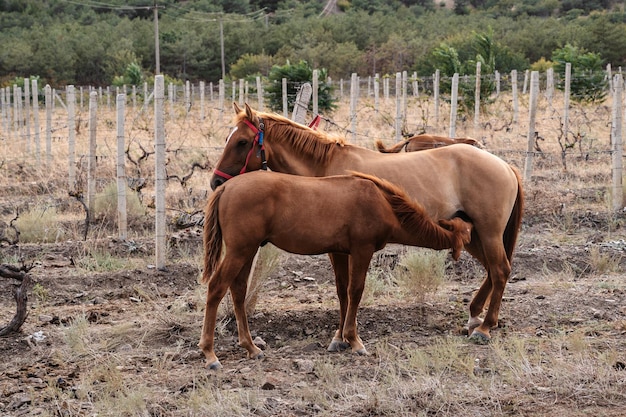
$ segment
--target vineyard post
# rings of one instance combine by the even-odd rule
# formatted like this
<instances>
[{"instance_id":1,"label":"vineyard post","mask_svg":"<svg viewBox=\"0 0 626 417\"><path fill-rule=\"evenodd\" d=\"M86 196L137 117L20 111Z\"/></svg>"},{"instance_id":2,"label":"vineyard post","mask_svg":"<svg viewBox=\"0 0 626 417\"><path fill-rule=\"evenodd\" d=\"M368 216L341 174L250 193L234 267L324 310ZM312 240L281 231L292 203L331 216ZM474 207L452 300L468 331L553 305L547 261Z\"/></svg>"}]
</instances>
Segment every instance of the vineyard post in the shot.
<instances>
[{"instance_id":1,"label":"vineyard post","mask_svg":"<svg viewBox=\"0 0 626 417\"><path fill-rule=\"evenodd\" d=\"M476 63L475 92L474 125L475 135L478 131L480 116L480 100L481 96L480 92L481 86L481 63L480 61Z\"/></svg>"},{"instance_id":2,"label":"vineyard post","mask_svg":"<svg viewBox=\"0 0 626 417\"><path fill-rule=\"evenodd\" d=\"M501 86L500 87L501 77L500 72L496 70L495 73L496 92L496 96L497 98L500 94L500 90Z\"/></svg>"},{"instance_id":3,"label":"vineyard post","mask_svg":"<svg viewBox=\"0 0 626 417\"><path fill-rule=\"evenodd\" d=\"M518 122L519 107L518 96L517 72L518 70L511 70L511 87L512 91L513 109L513 124L517 124Z\"/></svg>"},{"instance_id":4,"label":"vineyard post","mask_svg":"<svg viewBox=\"0 0 626 417\"><path fill-rule=\"evenodd\" d=\"M567 137L569 128L569 110L570 94L571 72L571 63L567 62L565 69L565 77L564 100L564 110L563 115L564 113L563 124L563 136L567 141Z\"/></svg>"},{"instance_id":5,"label":"vineyard post","mask_svg":"<svg viewBox=\"0 0 626 417\"><path fill-rule=\"evenodd\" d=\"M190 81L186 80L185 84L184 93L184 99L185 111L188 115L189 114L191 107L191 100Z\"/></svg>"},{"instance_id":6,"label":"vineyard post","mask_svg":"<svg viewBox=\"0 0 626 417\"><path fill-rule=\"evenodd\" d=\"M199 82L200 96L200 118L202 121L205 120L205 84L204 80Z\"/></svg>"},{"instance_id":7,"label":"vineyard post","mask_svg":"<svg viewBox=\"0 0 626 417\"><path fill-rule=\"evenodd\" d=\"M395 125L395 141L398 142L401 140L402 108L401 98L402 96L402 75L400 72L396 72L395 95L396 110Z\"/></svg>"},{"instance_id":8,"label":"vineyard post","mask_svg":"<svg viewBox=\"0 0 626 417\"><path fill-rule=\"evenodd\" d=\"M90 217L90 221L93 220L93 216L95 205L96 172L96 160L97 144L96 140L97 128L97 92L91 92L89 98L89 142L88 165L87 192L87 198L88 216Z\"/></svg>"},{"instance_id":9,"label":"vineyard post","mask_svg":"<svg viewBox=\"0 0 626 417\"><path fill-rule=\"evenodd\" d=\"M51 163L51 152L52 130L52 104L53 100L52 97L52 91L51 87L48 83L44 89L45 100L46 116L46 164L49 166Z\"/></svg>"},{"instance_id":10,"label":"vineyard post","mask_svg":"<svg viewBox=\"0 0 626 417\"><path fill-rule=\"evenodd\" d=\"M264 111L264 102L263 91L263 87L260 76L257 76L256 79L257 93L258 103L258 107L259 111Z\"/></svg>"},{"instance_id":11,"label":"vineyard post","mask_svg":"<svg viewBox=\"0 0 626 417\"><path fill-rule=\"evenodd\" d=\"M14 84L13 86L14 108L14 129L17 142L18 142L21 150L22 146L22 142L21 144L22 139L21 134L21 110L20 112L21 106L21 90L18 86Z\"/></svg>"},{"instance_id":12,"label":"vineyard post","mask_svg":"<svg viewBox=\"0 0 626 417\"><path fill-rule=\"evenodd\" d=\"M527 90L528 84L529 70L526 70L524 74L524 80L523 84L522 93L524 95L527 93L528 89Z\"/></svg>"},{"instance_id":13,"label":"vineyard post","mask_svg":"<svg viewBox=\"0 0 626 417\"><path fill-rule=\"evenodd\" d=\"M403 70L402 75L402 87L401 91L402 95L401 120L401 127L406 127L407 114L408 102L408 72Z\"/></svg>"},{"instance_id":14,"label":"vineyard post","mask_svg":"<svg viewBox=\"0 0 626 417\"><path fill-rule=\"evenodd\" d=\"M434 116L435 126L438 131L439 128L439 103L440 97L439 99L440 77L440 69L436 69L434 76L433 86L434 104Z\"/></svg>"},{"instance_id":15,"label":"vineyard post","mask_svg":"<svg viewBox=\"0 0 626 417\"><path fill-rule=\"evenodd\" d=\"M155 233L155 260L156 268L161 270L165 267L166 237L166 225L165 198L167 179L165 165L165 138L164 115L163 109L164 105L164 75L155 75L154 100L155 126Z\"/></svg>"},{"instance_id":16,"label":"vineyard post","mask_svg":"<svg viewBox=\"0 0 626 417\"><path fill-rule=\"evenodd\" d=\"M451 95L450 119L449 124L449 137L454 138L456 135L456 130L455 132L456 124L457 107L458 97L459 73L455 73L452 80Z\"/></svg>"},{"instance_id":17,"label":"vineyard post","mask_svg":"<svg viewBox=\"0 0 626 417\"><path fill-rule=\"evenodd\" d=\"M417 76L417 72L413 72L412 79L412 84L413 94L415 98L419 98L419 85Z\"/></svg>"},{"instance_id":18,"label":"vineyard post","mask_svg":"<svg viewBox=\"0 0 626 417\"><path fill-rule=\"evenodd\" d=\"M612 206L613 210L619 210L623 208L623 166L622 123L623 119L622 112L623 80L621 74L616 74L613 81L614 90L614 97L613 104L614 108L613 117L613 125L611 142L612 164L612 183L613 188L612 193Z\"/></svg>"},{"instance_id":19,"label":"vineyard post","mask_svg":"<svg viewBox=\"0 0 626 417\"><path fill-rule=\"evenodd\" d=\"M314 116L318 115L318 100L319 78L319 70L315 69L312 72L312 107Z\"/></svg>"},{"instance_id":20,"label":"vineyard post","mask_svg":"<svg viewBox=\"0 0 626 417\"><path fill-rule=\"evenodd\" d=\"M40 168L41 160L40 128L39 112L38 89L38 80L34 78L31 82L32 88L33 109L34 127L34 137L36 157L36 162L37 168Z\"/></svg>"},{"instance_id":21,"label":"vineyard post","mask_svg":"<svg viewBox=\"0 0 626 417\"><path fill-rule=\"evenodd\" d=\"M75 136L76 130L75 107L75 92L73 84L67 86L66 96L68 117L68 190L71 192L75 191Z\"/></svg>"},{"instance_id":22,"label":"vineyard post","mask_svg":"<svg viewBox=\"0 0 626 417\"><path fill-rule=\"evenodd\" d=\"M524 173L524 177L525 181L530 181L532 174L533 155L535 135L535 125L537 109L537 105L539 90L539 75L538 71L532 71L531 75L529 105L529 116L527 141L527 149Z\"/></svg>"},{"instance_id":23,"label":"vineyard post","mask_svg":"<svg viewBox=\"0 0 626 417\"><path fill-rule=\"evenodd\" d=\"M352 135L352 141L356 143L357 115L357 110L356 110L358 99L358 78L357 73L351 73L350 94L350 116Z\"/></svg>"},{"instance_id":24,"label":"vineyard post","mask_svg":"<svg viewBox=\"0 0 626 417\"><path fill-rule=\"evenodd\" d=\"M126 96L123 94L119 94L116 99L117 121L117 162L116 166L117 182L117 202L118 228L119 238L123 240L127 240L127 220L126 197L125 153L124 126L125 104Z\"/></svg>"},{"instance_id":25,"label":"vineyard post","mask_svg":"<svg viewBox=\"0 0 626 417\"><path fill-rule=\"evenodd\" d=\"M220 123L223 121L224 112L225 92L225 84L223 79L219 79L219 84L218 86L219 90L218 94L219 94L218 102L219 114L218 118Z\"/></svg>"},{"instance_id":26,"label":"vineyard post","mask_svg":"<svg viewBox=\"0 0 626 417\"><path fill-rule=\"evenodd\" d=\"M379 74L375 74L374 81L374 106L375 112L379 113L379 107L380 83L380 79Z\"/></svg>"},{"instance_id":27,"label":"vineyard post","mask_svg":"<svg viewBox=\"0 0 626 417\"><path fill-rule=\"evenodd\" d=\"M31 135L30 112L30 82L29 78L24 78L24 107L23 105L24 113L24 126L25 130L26 150L27 154L32 154L31 141Z\"/></svg>"},{"instance_id":28,"label":"vineyard post","mask_svg":"<svg viewBox=\"0 0 626 417\"><path fill-rule=\"evenodd\" d=\"M546 72L546 96L548 103L548 107L552 107L552 104L554 92L554 70L553 68L549 68Z\"/></svg>"},{"instance_id":29,"label":"vineyard post","mask_svg":"<svg viewBox=\"0 0 626 417\"><path fill-rule=\"evenodd\" d=\"M244 79L239 79L239 102L240 106L243 106L245 102L245 100Z\"/></svg>"},{"instance_id":30,"label":"vineyard post","mask_svg":"<svg viewBox=\"0 0 626 417\"><path fill-rule=\"evenodd\" d=\"M288 105L287 84L287 78L282 78L281 80L282 94L282 99L283 115L284 117L288 117Z\"/></svg>"},{"instance_id":31,"label":"vineyard post","mask_svg":"<svg viewBox=\"0 0 626 417\"><path fill-rule=\"evenodd\" d=\"M137 97L136 92L136 85L133 85L132 88L132 98L133 112L136 112ZM117 101L119 97L119 93L116 97L116 108L117 106ZM125 97L125 94L124 95Z\"/></svg>"}]
</instances>

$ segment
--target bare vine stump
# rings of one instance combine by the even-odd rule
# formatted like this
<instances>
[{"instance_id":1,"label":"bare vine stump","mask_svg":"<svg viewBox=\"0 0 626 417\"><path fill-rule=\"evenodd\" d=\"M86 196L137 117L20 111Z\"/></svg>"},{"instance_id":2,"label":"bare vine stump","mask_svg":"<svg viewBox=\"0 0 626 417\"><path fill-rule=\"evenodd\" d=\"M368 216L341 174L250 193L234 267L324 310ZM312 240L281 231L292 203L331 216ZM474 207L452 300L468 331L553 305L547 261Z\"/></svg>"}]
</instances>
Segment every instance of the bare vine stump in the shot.
<instances>
[{"instance_id":1,"label":"bare vine stump","mask_svg":"<svg viewBox=\"0 0 626 417\"><path fill-rule=\"evenodd\" d=\"M9 265L2 264L4 265L0 265L0 277L18 280L22 283L15 288L14 296L17 306L15 315L8 325L0 328L0 337L14 332L18 332L28 315L27 305L28 291L31 281L27 271L32 268L23 267L19 268Z\"/></svg>"}]
</instances>

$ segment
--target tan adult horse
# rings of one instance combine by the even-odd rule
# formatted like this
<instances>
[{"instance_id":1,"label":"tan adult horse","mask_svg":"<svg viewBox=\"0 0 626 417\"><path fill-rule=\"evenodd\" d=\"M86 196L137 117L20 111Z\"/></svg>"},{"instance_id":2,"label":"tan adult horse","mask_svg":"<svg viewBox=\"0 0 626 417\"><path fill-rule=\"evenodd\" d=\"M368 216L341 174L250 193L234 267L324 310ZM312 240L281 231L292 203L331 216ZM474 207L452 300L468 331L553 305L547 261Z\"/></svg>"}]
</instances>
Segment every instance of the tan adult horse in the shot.
<instances>
[{"instance_id":1,"label":"tan adult horse","mask_svg":"<svg viewBox=\"0 0 626 417\"><path fill-rule=\"evenodd\" d=\"M235 104L235 126L228 138L223 153L214 170L210 183L213 189L233 176L249 171L261 169L265 164L274 171L307 176L325 176L345 173L349 170L364 172L387 180L405 189L410 196L423 204L430 216L436 218L450 218L461 215L473 224L472 241L464 247L487 269L487 276L470 303L468 326L472 338L485 341L490 340L490 329L496 327L502 298L511 269L511 262L522 219L523 207L523 193L519 173L507 163L490 153L472 146L462 144L418 152L384 153L345 143L342 139L298 124L278 115L253 111L246 103L244 112ZM348 255L331 255L337 281L337 291L345 293L348 280ZM488 299L489 305L483 321L480 317Z\"/></svg>"},{"instance_id":2,"label":"tan adult horse","mask_svg":"<svg viewBox=\"0 0 626 417\"><path fill-rule=\"evenodd\" d=\"M375 146L378 151L384 153L396 153L402 151L403 149L407 152L421 151L460 143L468 144L483 149L483 145L475 139L471 138L453 138L424 134L416 135L402 141L388 148L383 143L380 139L375 141Z\"/></svg>"},{"instance_id":3,"label":"tan adult horse","mask_svg":"<svg viewBox=\"0 0 626 417\"><path fill-rule=\"evenodd\" d=\"M357 332L356 315L364 287L367 270L373 254L390 242L436 249L452 248L455 260L471 235L471 225L460 219L433 221L421 205L413 201L398 187L376 177L359 174L314 178L263 171L240 176L219 187L212 195L206 209L204 228L204 247L205 251L203 281L208 283L204 324L199 345L211 369L219 368L220 364L214 350L214 336L217 308L225 293L230 287L238 328L239 344L247 350L249 358L259 358L263 353L253 342L249 331L244 303L246 296L248 275L258 248L268 242L288 252L300 254L332 253L350 255L350 262L347 297L339 303L347 306L347 311L341 310L339 334L355 353L365 354L366 350ZM222 247L226 253L222 259Z\"/></svg>"}]
</instances>

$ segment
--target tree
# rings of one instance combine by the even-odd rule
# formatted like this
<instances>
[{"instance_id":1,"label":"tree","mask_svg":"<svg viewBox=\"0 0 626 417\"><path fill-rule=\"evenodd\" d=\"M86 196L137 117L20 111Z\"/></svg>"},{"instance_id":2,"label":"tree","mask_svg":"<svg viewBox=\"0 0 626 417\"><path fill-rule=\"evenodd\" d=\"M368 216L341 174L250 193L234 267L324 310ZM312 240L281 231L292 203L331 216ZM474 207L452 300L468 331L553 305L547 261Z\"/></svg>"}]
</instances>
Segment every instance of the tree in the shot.
<instances>
[{"instance_id":1,"label":"tree","mask_svg":"<svg viewBox=\"0 0 626 417\"><path fill-rule=\"evenodd\" d=\"M287 89L288 109L291 113L293 109L297 93L301 85L308 82L311 83L313 70L306 61L302 60L297 64L292 65L288 62L282 66L277 65L273 66L269 76L270 84L266 91L270 102L270 108L276 111L282 108L282 78L287 79ZM319 75L320 78L318 96L318 108L322 111L332 112L336 108L335 101L332 97L332 87L324 81L327 79L327 70L321 69ZM312 103L309 103L309 109L312 110Z\"/></svg>"},{"instance_id":2,"label":"tree","mask_svg":"<svg viewBox=\"0 0 626 417\"><path fill-rule=\"evenodd\" d=\"M605 78L605 74L603 70L603 61L599 54L592 53L567 43L563 48L555 50L552 55L553 66L555 73L564 75L567 63L571 63L571 78L570 91L572 100L579 102L596 103L605 99L608 82ZM565 85L564 76L557 83L557 89L564 90Z\"/></svg>"}]
</instances>

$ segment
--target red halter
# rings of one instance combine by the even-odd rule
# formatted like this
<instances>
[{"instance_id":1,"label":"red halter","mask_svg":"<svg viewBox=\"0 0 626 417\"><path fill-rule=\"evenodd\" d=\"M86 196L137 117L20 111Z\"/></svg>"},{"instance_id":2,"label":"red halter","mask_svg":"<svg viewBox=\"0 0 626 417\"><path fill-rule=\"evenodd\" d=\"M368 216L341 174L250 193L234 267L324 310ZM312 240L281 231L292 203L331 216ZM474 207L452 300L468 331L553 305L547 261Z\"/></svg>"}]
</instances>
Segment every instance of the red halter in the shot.
<instances>
[{"instance_id":1,"label":"red halter","mask_svg":"<svg viewBox=\"0 0 626 417\"><path fill-rule=\"evenodd\" d=\"M234 174L237 175L242 174L246 172L249 161L254 149L254 144L260 144L260 154L262 161L262 169L267 171L267 162L265 157L264 138L264 125L263 120L259 117L259 126L258 130L249 120L245 119L242 121L245 123L252 129L255 134L253 145L247 155L245 163L238 174ZM234 175L231 175L217 169L214 169L214 174L224 178L228 180L234 177Z\"/></svg>"}]
</instances>

